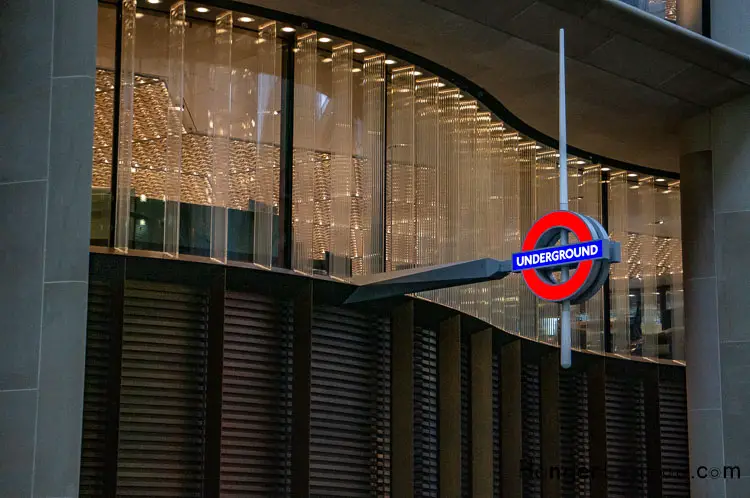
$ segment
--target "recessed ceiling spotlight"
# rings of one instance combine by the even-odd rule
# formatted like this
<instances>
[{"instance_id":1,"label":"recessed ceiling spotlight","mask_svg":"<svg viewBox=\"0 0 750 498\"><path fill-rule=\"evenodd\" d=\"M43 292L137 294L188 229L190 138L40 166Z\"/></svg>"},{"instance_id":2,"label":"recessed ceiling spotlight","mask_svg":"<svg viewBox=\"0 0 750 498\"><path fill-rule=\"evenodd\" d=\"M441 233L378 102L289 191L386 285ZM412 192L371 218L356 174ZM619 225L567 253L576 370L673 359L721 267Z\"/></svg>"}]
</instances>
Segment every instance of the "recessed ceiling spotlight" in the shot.
<instances>
[{"instance_id":1,"label":"recessed ceiling spotlight","mask_svg":"<svg viewBox=\"0 0 750 498\"><path fill-rule=\"evenodd\" d=\"M361 68L356 68L356 67L352 69L352 72L355 73L361 72Z\"/></svg>"},{"instance_id":2,"label":"recessed ceiling spotlight","mask_svg":"<svg viewBox=\"0 0 750 498\"><path fill-rule=\"evenodd\" d=\"M361 54L366 52L367 51L363 48L355 48L354 51L356 53Z\"/></svg>"},{"instance_id":3,"label":"recessed ceiling spotlight","mask_svg":"<svg viewBox=\"0 0 750 498\"><path fill-rule=\"evenodd\" d=\"M413 75L414 74L416 76L421 76L423 73L419 71L414 71Z\"/></svg>"},{"instance_id":4,"label":"recessed ceiling spotlight","mask_svg":"<svg viewBox=\"0 0 750 498\"><path fill-rule=\"evenodd\" d=\"M626 176L633 178L639 176L635 173L628 173L628 175Z\"/></svg>"},{"instance_id":5,"label":"recessed ceiling spotlight","mask_svg":"<svg viewBox=\"0 0 750 498\"><path fill-rule=\"evenodd\" d=\"M161 0L147 0L147 3L152 4L157 4L161 3Z\"/></svg>"},{"instance_id":6,"label":"recessed ceiling spotlight","mask_svg":"<svg viewBox=\"0 0 750 498\"><path fill-rule=\"evenodd\" d=\"M386 59L385 62L385 64L391 65L396 63L396 61L391 59Z\"/></svg>"},{"instance_id":7,"label":"recessed ceiling spotlight","mask_svg":"<svg viewBox=\"0 0 750 498\"><path fill-rule=\"evenodd\" d=\"M575 164L580 165L582 165L586 163L586 161L582 160L577 160L576 159Z\"/></svg>"},{"instance_id":8,"label":"recessed ceiling spotlight","mask_svg":"<svg viewBox=\"0 0 750 498\"><path fill-rule=\"evenodd\" d=\"M195 10L196 12L201 13L205 13L209 12L209 9L205 7L196 7Z\"/></svg>"},{"instance_id":9,"label":"recessed ceiling spotlight","mask_svg":"<svg viewBox=\"0 0 750 498\"><path fill-rule=\"evenodd\" d=\"M654 181L659 182L663 182L666 180L663 178L658 178Z\"/></svg>"},{"instance_id":10,"label":"recessed ceiling spotlight","mask_svg":"<svg viewBox=\"0 0 750 498\"><path fill-rule=\"evenodd\" d=\"M246 16L244 16L239 18L238 17L238 21L244 23L249 23L254 21L254 19L250 17Z\"/></svg>"},{"instance_id":11,"label":"recessed ceiling spotlight","mask_svg":"<svg viewBox=\"0 0 750 498\"><path fill-rule=\"evenodd\" d=\"M328 63L332 62L332 58L329 57L327 58L322 59L323 64L324 63Z\"/></svg>"},{"instance_id":12,"label":"recessed ceiling spotlight","mask_svg":"<svg viewBox=\"0 0 750 498\"><path fill-rule=\"evenodd\" d=\"M145 14L141 12L139 12L135 14L135 17L138 19L143 18Z\"/></svg>"},{"instance_id":13,"label":"recessed ceiling spotlight","mask_svg":"<svg viewBox=\"0 0 750 498\"><path fill-rule=\"evenodd\" d=\"M608 167L603 167L602 166L601 171L606 172L610 171L612 169Z\"/></svg>"},{"instance_id":14,"label":"recessed ceiling spotlight","mask_svg":"<svg viewBox=\"0 0 750 498\"><path fill-rule=\"evenodd\" d=\"M317 40L321 43L328 43L332 41L332 39L328 37L322 37Z\"/></svg>"},{"instance_id":15,"label":"recessed ceiling spotlight","mask_svg":"<svg viewBox=\"0 0 750 498\"><path fill-rule=\"evenodd\" d=\"M282 31L285 32L290 33L296 31L296 29L292 27L288 26L286 26L282 28Z\"/></svg>"},{"instance_id":16,"label":"recessed ceiling spotlight","mask_svg":"<svg viewBox=\"0 0 750 498\"><path fill-rule=\"evenodd\" d=\"M441 87L439 88L445 87L445 83L441 82L438 82L437 85L437 87Z\"/></svg>"}]
</instances>

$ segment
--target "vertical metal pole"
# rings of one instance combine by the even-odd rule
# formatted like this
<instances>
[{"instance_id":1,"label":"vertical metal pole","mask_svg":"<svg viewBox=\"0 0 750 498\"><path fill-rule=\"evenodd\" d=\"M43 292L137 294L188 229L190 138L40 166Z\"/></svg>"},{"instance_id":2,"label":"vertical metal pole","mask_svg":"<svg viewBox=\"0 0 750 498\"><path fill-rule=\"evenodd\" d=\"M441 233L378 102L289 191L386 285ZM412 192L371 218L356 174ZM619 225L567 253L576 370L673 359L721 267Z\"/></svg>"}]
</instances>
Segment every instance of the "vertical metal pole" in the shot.
<instances>
[{"instance_id":1,"label":"vertical metal pole","mask_svg":"<svg viewBox=\"0 0 750 498\"><path fill-rule=\"evenodd\" d=\"M559 134L560 198L560 210L564 211L568 210L568 188L567 165L567 142L566 119L565 80L564 29L560 29L559 36ZM560 360L562 368L569 368L571 364L571 336L570 301L563 301L561 312ZM563 267L561 271L561 281L567 281L569 277L569 267ZM568 242L568 234L566 230L562 230L560 244L565 246Z\"/></svg>"}]
</instances>

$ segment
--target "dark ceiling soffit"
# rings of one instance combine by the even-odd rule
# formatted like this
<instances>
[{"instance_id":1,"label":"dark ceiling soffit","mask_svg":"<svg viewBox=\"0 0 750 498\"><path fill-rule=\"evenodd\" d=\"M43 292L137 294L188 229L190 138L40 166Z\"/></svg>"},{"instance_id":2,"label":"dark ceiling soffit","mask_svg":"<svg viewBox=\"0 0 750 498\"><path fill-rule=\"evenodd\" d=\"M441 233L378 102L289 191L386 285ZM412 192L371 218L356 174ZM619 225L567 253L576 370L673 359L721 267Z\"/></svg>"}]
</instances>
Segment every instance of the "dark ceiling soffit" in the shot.
<instances>
[{"instance_id":1,"label":"dark ceiling soffit","mask_svg":"<svg viewBox=\"0 0 750 498\"><path fill-rule=\"evenodd\" d=\"M459 74L445 67L409 51L371 37L300 16L232 0L201 0L202 3L233 11L250 14L283 22L353 41L371 47L398 58L403 59L421 67L428 71L449 81L460 89L472 95L508 125L532 139L558 150L560 141L533 128L516 116L496 98L481 87ZM650 168L591 153L568 144L568 154L599 164L644 174L674 179L679 179L679 173Z\"/></svg>"}]
</instances>

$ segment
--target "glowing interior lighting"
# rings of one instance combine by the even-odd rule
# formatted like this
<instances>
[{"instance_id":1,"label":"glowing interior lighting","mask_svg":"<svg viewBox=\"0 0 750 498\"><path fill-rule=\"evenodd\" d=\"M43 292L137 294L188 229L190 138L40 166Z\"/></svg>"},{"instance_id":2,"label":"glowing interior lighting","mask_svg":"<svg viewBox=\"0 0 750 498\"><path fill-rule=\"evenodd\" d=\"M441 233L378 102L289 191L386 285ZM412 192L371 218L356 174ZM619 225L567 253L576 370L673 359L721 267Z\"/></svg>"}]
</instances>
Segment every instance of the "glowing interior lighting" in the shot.
<instances>
[{"instance_id":1,"label":"glowing interior lighting","mask_svg":"<svg viewBox=\"0 0 750 498\"><path fill-rule=\"evenodd\" d=\"M441 82L438 82L437 85L437 87L441 87L439 88L445 87L445 83Z\"/></svg>"},{"instance_id":2,"label":"glowing interior lighting","mask_svg":"<svg viewBox=\"0 0 750 498\"><path fill-rule=\"evenodd\" d=\"M328 43L332 41L332 39L328 37L322 37L317 40L321 43Z\"/></svg>"},{"instance_id":3,"label":"glowing interior lighting","mask_svg":"<svg viewBox=\"0 0 750 498\"><path fill-rule=\"evenodd\" d=\"M323 64L324 63L328 63L332 62L332 58L328 57L330 58L326 58L322 59Z\"/></svg>"},{"instance_id":4,"label":"glowing interior lighting","mask_svg":"<svg viewBox=\"0 0 750 498\"><path fill-rule=\"evenodd\" d=\"M666 180L663 178L658 178L654 181L659 182L663 182Z\"/></svg>"},{"instance_id":5,"label":"glowing interior lighting","mask_svg":"<svg viewBox=\"0 0 750 498\"><path fill-rule=\"evenodd\" d=\"M238 17L238 21L244 23L249 23L254 21L254 19L250 17L244 16L239 18Z\"/></svg>"},{"instance_id":6,"label":"glowing interior lighting","mask_svg":"<svg viewBox=\"0 0 750 498\"><path fill-rule=\"evenodd\" d=\"M356 53L361 54L366 52L366 50L362 48L355 48L353 51Z\"/></svg>"},{"instance_id":7,"label":"glowing interior lighting","mask_svg":"<svg viewBox=\"0 0 750 498\"><path fill-rule=\"evenodd\" d=\"M610 171L612 169L608 167L603 167L602 166L601 171L606 172Z\"/></svg>"},{"instance_id":8,"label":"glowing interior lighting","mask_svg":"<svg viewBox=\"0 0 750 498\"><path fill-rule=\"evenodd\" d=\"M135 13L137 14L135 15L137 19L143 18L145 14L140 12L137 12L139 13Z\"/></svg>"},{"instance_id":9,"label":"glowing interior lighting","mask_svg":"<svg viewBox=\"0 0 750 498\"><path fill-rule=\"evenodd\" d=\"M626 176L633 178L637 177L638 175L635 173L630 173Z\"/></svg>"},{"instance_id":10,"label":"glowing interior lighting","mask_svg":"<svg viewBox=\"0 0 750 498\"><path fill-rule=\"evenodd\" d=\"M286 26L282 28L283 33L284 32L286 32L290 33L296 31L296 29L292 27L288 26Z\"/></svg>"},{"instance_id":11,"label":"glowing interior lighting","mask_svg":"<svg viewBox=\"0 0 750 498\"><path fill-rule=\"evenodd\" d=\"M423 73L419 71L414 71L413 75L414 74L416 76L421 76Z\"/></svg>"},{"instance_id":12,"label":"glowing interior lighting","mask_svg":"<svg viewBox=\"0 0 750 498\"><path fill-rule=\"evenodd\" d=\"M161 3L161 0L147 0L147 3L152 4L157 4Z\"/></svg>"},{"instance_id":13,"label":"glowing interior lighting","mask_svg":"<svg viewBox=\"0 0 750 498\"><path fill-rule=\"evenodd\" d=\"M195 8L195 11L199 13L205 13L209 12L209 9L205 7L199 7Z\"/></svg>"},{"instance_id":14,"label":"glowing interior lighting","mask_svg":"<svg viewBox=\"0 0 750 498\"><path fill-rule=\"evenodd\" d=\"M359 68L354 68L353 67L352 72L355 73L361 72L361 69Z\"/></svg>"},{"instance_id":15,"label":"glowing interior lighting","mask_svg":"<svg viewBox=\"0 0 750 498\"><path fill-rule=\"evenodd\" d=\"M395 64L397 62L394 60L390 59L386 59L384 62L389 65Z\"/></svg>"}]
</instances>

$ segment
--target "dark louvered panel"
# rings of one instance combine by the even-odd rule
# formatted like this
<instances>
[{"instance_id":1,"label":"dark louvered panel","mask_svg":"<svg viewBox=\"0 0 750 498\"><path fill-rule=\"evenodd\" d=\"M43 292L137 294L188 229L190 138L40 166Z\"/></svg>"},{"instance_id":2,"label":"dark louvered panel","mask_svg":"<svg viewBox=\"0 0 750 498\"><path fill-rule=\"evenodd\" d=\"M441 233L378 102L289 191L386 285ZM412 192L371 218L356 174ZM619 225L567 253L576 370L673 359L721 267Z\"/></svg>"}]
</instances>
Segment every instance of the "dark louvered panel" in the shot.
<instances>
[{"instance_id":1,"label":"dark louvered panel","mask_svg":"<svg viewBox=\"0 0 750 498\"><path fill-rule=\"evenodd\" d=\"M499 354L493 351L492 380L492 385L493 399L492 403L493 411L493 497L500 497L502 490L501 461L501 424L500 420L501 400L500 369Z\"/></svg>"},{"instance_id":2,"label":"dark louvered panel","mask_svg":"<svg viewBox=\"0 0 750 498\"><path fill-rule=\"evenodd\" d=\"M332 307L318 307L313 314L313 331L312 342L310 484L311 495L318 497L367 497L375 495L379 486L378 465L384 464L377 454L381 443L377 428L386 422L382 412L388 408L378 403L384 359L381 355L383 337L389 333L388 324L384 321L351 311Z\"/></svg>"},{"instance_id":3,"label":"dark louvered panel","mask_svg":"<svg viewBox=\"0 0 750 498\"><path fill-rule=\"evenodd\" d=\"M663 474L662 480L663 496L674 497L690 497L689 466L689 456L687 425L686 387L684 377L677 379L661 379L659 387L659 398L661 445L662 468Z\"/></svg>"},{"instance_id":4,"label":"dark louvered panel","mask_svg":"<svg viewBox=\"0 0 750 498\"><path fill-rule=\"evenodd\" d=\"M641 381L620 376L607 377L605 390L606 404L608 497L623 497L644 496L646 489L645 422L643 400L643 387Z\"/></svg>"},{"instance_id":5,"label":"dark louvered panel","mask_svg":"<svg viewBox=\"0 0 750 498\"><path fill-rule=\"evenodd\" d=\"M534 469L533 475L529 472L524 472L523 487L523 498L536 498L541 496L541 482L536 471L541 468L541 448L540 391L539 364L525 362L522 369L522 431L523 443L522 448L524 464L528 469Z\"/></svg>"},{"instance_id":6,"label":"dark louvered panel","mask_svg":"<svg viewBox=\"0 0 750 498\"><path fill-rule=\"evenodd\" d=\"M98 498L104 495L103 486L105 451L105 441L107 422L108 391L110 332L112 326L111 293L109 284L101 281L91 280L89 284L84 395L81 460L80 497Z\"/></svg>"},{"instance_id":7,"label":"dark louvered panel","mask_svg":"<svg viewBox=\"0 0 750 498\"><path fill-rule=\"evenodd\" d=\"M390 324L383 324L384 328L380 327L378 336L377 389L376 420L376 455L377 497L383 497L391 496L391 410L391 345Z\"/></svg>"},{"instance_id":8,"label":"dark louvered panel","mask_svg":"<svg viewBox=\"0 0 750 498\"><path fill-rule=\"evenodd\" d=\"M471 495L471 427L470 411L471 395L470 374L470 350L468 340L463 340L461 344L461 366L460 370L461 376L461 470L461 490L463 498L469 498Z\"/></svg>"},{"instance_id":9,"label":"dark louvered panel","mask_svg":"<svg viewBox=\"0 0 750 498\"><path fill-rule=\"evenodd\" d=\"M128 281L125 290L118 466L118 496L171 497L201 497L204 429L206 371L207 297L191 288L169 284Z\"/></svg>"},{"instance_id":10,"label":"dark louvered panel","mask_svg":"<svg viewBox=\"0 0 750 498\"><path fill-rule=\"evenodd\" d=\"M292 328L290 307L277 300L254 294L228 292L225 300L221 451L221 497L245 497L288 496L290 480L291 374L291 350Z\"/></svg>"},{"instance_id":11,"label":"dark louvered panel","mask_svg":"<svg viewBox=\"0 0 750 498\"><path fill-rule=\"evenodd\" d=\"M572 498L590 495L589 479L577 469L589 468L589 443L588 420L587 383L585 373L561 369L559 395L561 469L560 478L562 496Z\"/></svg>"},{"instance_id":12,"label":"dark louvered panel","mask_svg":"<svg viewBox=\"0 0 750 498\"><path fill-rule=\"evenodd\" d=\"M425 329L417 328L414 333L414 473L415 496L426 498L437 498L439 481L438 424L437 343L437 334L433 331Z\"/></svg>"}]
</instances>

